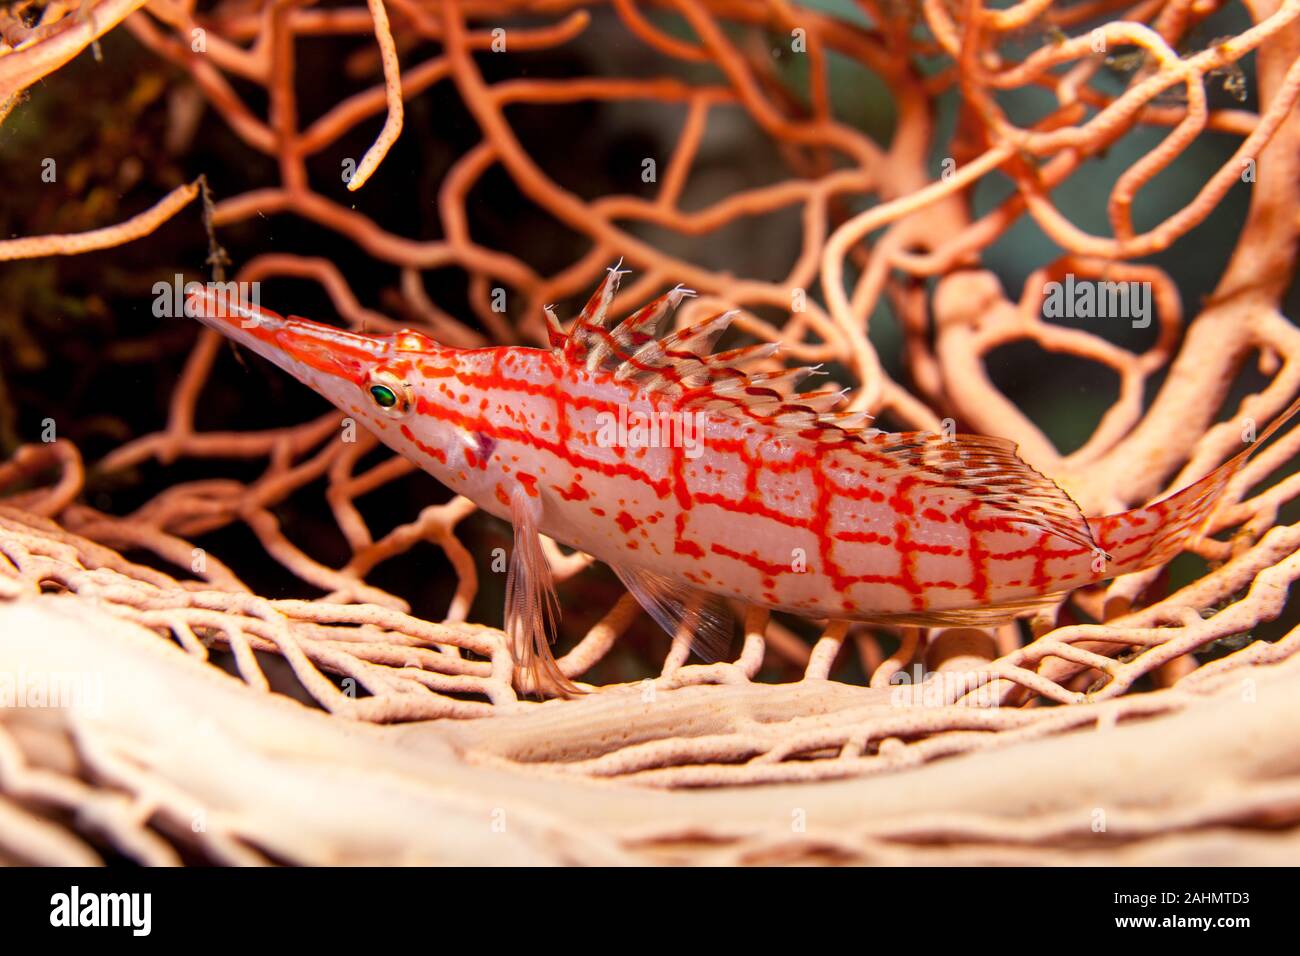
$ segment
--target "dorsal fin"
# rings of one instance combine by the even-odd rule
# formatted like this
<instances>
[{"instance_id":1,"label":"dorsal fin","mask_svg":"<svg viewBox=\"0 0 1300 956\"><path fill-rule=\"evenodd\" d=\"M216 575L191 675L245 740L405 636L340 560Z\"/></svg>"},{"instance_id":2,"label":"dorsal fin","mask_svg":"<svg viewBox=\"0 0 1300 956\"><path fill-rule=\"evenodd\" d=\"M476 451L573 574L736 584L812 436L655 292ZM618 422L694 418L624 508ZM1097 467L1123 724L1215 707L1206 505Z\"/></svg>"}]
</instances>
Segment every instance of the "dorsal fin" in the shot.
<instances>
[{"instance_id":1,"label":"dorsal fin","mask_svg":"<svg viewBox=\"0 0 1300 956\"><path fill-rule=\"evenodd\" d=\"M705 361L714 343L729 326L739 314L738 310L728 310L666 336L659 342L663 350L668 357L683 357Z\"/></svg>"},{"instance_id":2,"label":"dorsal fin","mask_svg":"<svg viewBox=\"0 0 1300 956\"><path fill-rule=\"evenodd\" d=\"M646 342L613 371L615 381L635 382L648 392L666 392L676 394L705 385L709 382L707 349L735 318L736 311L728 311L719 314L660 339L652 339ZM705 354L695 351L692 347L703 347Z\"/></svg>"},{"instance_id":3,"label":"dorsal fin","mask_svg":"<svg viewBox=\"0 0 1300 956\"><path fill-rule=\"evenodd\" d=\"M895 477L913 477L921 483L936 485L949 494L955 491L969 495L970 518L979 521L1005 521L1049 532L1087 549L1097 549L1088 523L1077 503L1058 485L1019 458L1015 442L1002 438L978 435L948 435L924 432L861 434L869 453L887 457L896 468Z\"/></svg>"},{"instance_id":4,"label":"dorsal fin","mask_svg":"<svg viewBox=\"0 0 1300 956\"><path fill-rule=\"evenodd\" d=\"M543 309L549 346L554 350L562 352L568 336L564 331L555 312L553 305L546 305Z\"/></svg>"},{"instance_id":5,"label":"dorsal fin","mask_svg":"<svg viewBox=\"0 0 1300 956\"><path fill-rule=\"evenodd\" d=\"M783 396L780 405L796 404L805 409L815 412L818 418L837 409L847 402L848 389L830 389L820 391L799 393L792 396Z\"/></svg>"},{"instance_id":6,"label":"dorsal fin","mask_svg":"<svg viewBox=\"0 0 1300 956\"><path fill-rule=\"evenodd\" d=\"M590 351L609 336L605 326L609 318L609 306L617 291L621 277L627 273L621 266L621 261L607 271L606 275L571 327L563 345L563 357L572 365L584 365Z\"/></svg>"},{"instance_id":7,"label":"dorsal fin","mask_svg":"<svg viewBox=\"0 0 1300 956\"><path fill-rule=\"evenodd\" d=\"M776 355L780 348L782 343L774 342L765 342L740 347L708 356L708 363L711 370L719 371L727 369L741 369L745 366L758 363Z\"/></svg>"},{"instance_id":8,"label":"dorsal fin","mask_svg":"<svg viewBox=\"0 0 1300 956\"><path fill-rule=\"evenodd\" d=\"M820 366L808 366L784 369L775 372L757 373L750 375L731 368L714 369L709 361L709 381L708 386L716 396L734 396L750 388L765 388L778 395L793 396L795 387L803 380L813 374L819 374Z\"/></svg>"},{"instance_id":9,"label":"dorsal fin","mask_svg":"<svg viewBox=\"0 0 1300 956\"><path fill-rule=\"evenodd\" d=\"M546 313L549 341L568 364L610 374L616 381L632 385L642 392L668 395L692 408L707 409L743 417L817 441L840 442L851 439L870 418L863 413L836 413L846 393L835 389L799 394L793 390L804 378L819 371L821 366L786 368L764 372L748 371L778 353L780 343L757 343L713 354L709 350L739 313L731 309L659 338L656 333L660 323L694 292L679 286L661 295L610 329L609 307L624 272L617 265L610 269L566 334L548 307Z\"/></svg>"},{"instance_id":10,"label":"dorsal fin","mask_svg":"<svg viewBox=\"0 0 1300 956\"><path fill-rule=\"evenodd\" d=\"M672 313L684 298L694 296L694 292L679 285L635 312L618 325L589 352L587 367L593 370L602 365L617 365L624 362L639 349L655 338L655 332L663 318Z\"/></svg>"},{"instance_id":11,"label":"dorsal fin","mask_svg":"<svg viewBox=\"0 0 1300 956\"><path fill-rule=\"evenodd\" d=\"M821 415L819 420L847 431L857 431L866 430L875 417L862 410L854 411L837 411ZM871 434L883 434L879 430L871 429Z\"/></svg>"}]
</instances>

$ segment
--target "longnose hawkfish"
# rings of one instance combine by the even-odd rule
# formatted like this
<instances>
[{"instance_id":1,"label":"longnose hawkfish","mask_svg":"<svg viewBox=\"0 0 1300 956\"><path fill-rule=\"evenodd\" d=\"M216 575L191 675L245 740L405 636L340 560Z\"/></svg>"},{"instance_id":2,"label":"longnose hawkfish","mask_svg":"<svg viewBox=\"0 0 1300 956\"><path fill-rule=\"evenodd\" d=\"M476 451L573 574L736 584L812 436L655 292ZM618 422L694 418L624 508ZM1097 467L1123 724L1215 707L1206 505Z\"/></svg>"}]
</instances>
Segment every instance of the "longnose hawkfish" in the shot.
<instances>
[{"instance_id":1,"label":"longnose hawkfish","mask_svg":"<svg viewBox=\"0 0 1300 956\"><path fill-rule=\"evenodd\" d=\"M622 274L614 268L566 333L548 307L549 348L505 347L466 349L442 346L415 330L372 336L248 307L218 308L212 293L196 293L186 311L290 372L455 492L514 525L506 591L505 629L520 688L552 696L578 692L550 651L560 610L539 535L547 535L607 563L651 616L671 634L687 633L701 649L724 649L731 630L723 605L728 598L813 618L929 626L990 626L1059 602L1069 590L1168 561L1205 528L1226 484L1255 444L1182 491L1133 511L1088 519L1063 489L1020 459L1007 439L977 435L876 431L861 412L841 411L841 391L795 392L810 368L752 371L777 350L769 343L710 354L712 344L735 316L727 312L660 338L658 323L691 292L678 287L613 325L608 310ZM1261 441L1297 410L1297 402L1262 435Z\"/></svg>"}]
</instances>

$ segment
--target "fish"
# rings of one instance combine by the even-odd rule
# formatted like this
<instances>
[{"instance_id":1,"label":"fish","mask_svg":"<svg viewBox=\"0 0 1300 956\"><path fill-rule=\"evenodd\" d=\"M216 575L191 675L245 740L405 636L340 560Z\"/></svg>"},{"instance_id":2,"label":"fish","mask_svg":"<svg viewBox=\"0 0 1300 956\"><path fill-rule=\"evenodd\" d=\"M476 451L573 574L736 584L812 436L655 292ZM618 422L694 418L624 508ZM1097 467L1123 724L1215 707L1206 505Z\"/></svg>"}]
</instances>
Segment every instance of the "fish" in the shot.
<instances>
[{"instance_id":1,"label":"fish","mask_svg":"<svg viewBox=\"0 0 1300 956\"><path fill-rule=\"evenodd\" d=\"M561 611L540 536L545 535L607 564L650 616L671 635L685 634L705 659L719 659L732 639L729 600L811 618L913 626L994 626L1060 603L1071 590L1167 562L1204 532L1229 480L1253 451L1300 408L1299 399L1253 443L1198 481L1156 502L1117 514L1087 518L1065 489L1021 459L1012 440L989 435L882 431L861 411L846 409L843 389L798 390L816 368L768 369L779 345L763 342L717 352L712 347L737 315L729 310L665 335L659 327L692 292L678 285L615 323L610 307L625 271L615 265L566 331L551 306L545 308L547 347L505 346L467 349L442 345L416 329L369 335L193 291L186 312L291 374L433 477L514 528L505 592L504 629L520 691L543 698L585 693L560 669L553 652Z\"/></svg>"}]
</instances>

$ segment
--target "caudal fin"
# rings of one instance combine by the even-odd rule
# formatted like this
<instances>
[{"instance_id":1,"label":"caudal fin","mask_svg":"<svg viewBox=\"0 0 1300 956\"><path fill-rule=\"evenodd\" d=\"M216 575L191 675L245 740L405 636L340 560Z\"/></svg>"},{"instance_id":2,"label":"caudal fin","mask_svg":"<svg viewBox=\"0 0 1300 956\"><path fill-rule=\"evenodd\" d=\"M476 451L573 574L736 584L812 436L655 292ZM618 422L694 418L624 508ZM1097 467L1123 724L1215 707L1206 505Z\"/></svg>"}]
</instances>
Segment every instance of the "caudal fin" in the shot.
<instances>
[{"instance_id":1,"label":"caudal fin","mask_svg":"<svg viewBox=\"0 0 1300 956\"><path fill-rule=\"evenodd\" d=\"M1131 511L1088 520L1097 545L1112 556L1103 576L1111 577L1140 570L1167 562L1196 541L1206 530L1222 500L1222 495L1228 483L1257 449L1300 410L1299 397L1250 444L1235 456L1198 481L1162 500Z\"/></svg>"}]
</instances>

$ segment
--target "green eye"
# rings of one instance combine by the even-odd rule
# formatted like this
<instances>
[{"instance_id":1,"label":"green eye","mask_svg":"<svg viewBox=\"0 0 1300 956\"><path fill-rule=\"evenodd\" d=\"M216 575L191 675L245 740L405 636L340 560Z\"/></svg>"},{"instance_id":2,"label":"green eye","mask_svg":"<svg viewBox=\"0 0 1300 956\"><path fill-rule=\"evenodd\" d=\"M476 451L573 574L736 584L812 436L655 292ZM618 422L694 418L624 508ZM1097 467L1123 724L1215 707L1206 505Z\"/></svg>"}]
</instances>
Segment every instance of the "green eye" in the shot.
<instances>
[{"instance_id":1,"label":"green eye","mask_svg":"<svg viewBox=\"0 0 1300 956\"><path fill-rule=\"evenodd\" d=\"M398 402L398 398L394 390L387 386L383 385L374 385L370 387L370 392L376 403L383 408L393 408Z\"/></svg>"}]
</instances>

